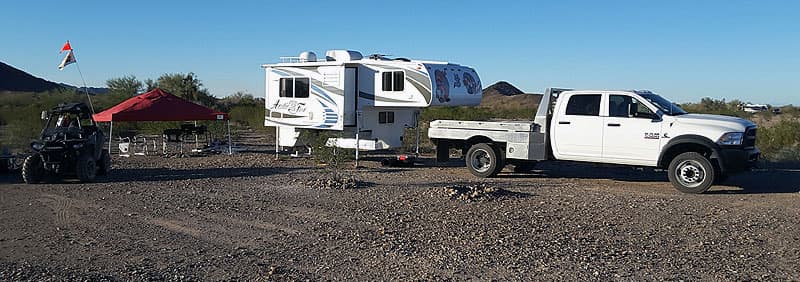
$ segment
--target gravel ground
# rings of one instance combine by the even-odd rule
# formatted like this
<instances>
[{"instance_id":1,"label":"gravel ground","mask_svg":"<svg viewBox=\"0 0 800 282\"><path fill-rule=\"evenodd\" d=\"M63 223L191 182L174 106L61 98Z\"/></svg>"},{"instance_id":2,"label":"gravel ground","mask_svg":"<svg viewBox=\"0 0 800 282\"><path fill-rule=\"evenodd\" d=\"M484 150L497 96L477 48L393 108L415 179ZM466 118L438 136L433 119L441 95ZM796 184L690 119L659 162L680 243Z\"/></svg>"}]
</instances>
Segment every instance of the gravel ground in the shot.
<instances>
[{"instance_id":1,"label":"gravel ground","mask_svg":"<svg viewBox=\"0 0 800 282\"><path fill-rule=\"evenodd\" d=\"M381 168L377 162L362 162L365 168L334 170L318 166L310 159L279 159L269 154L240 154L189 158L136 157L115 159L113 174L94 183L20 184L16 176L0 175L0 280L445 280L800 280L800 171L773 169L738 175L704 195L684 195L672 188L663 172L625 168L602 168L578 164L545 163L529 174L505 172L495 179L477 179L457 164L408 168Z\"/></svg>"}]
</instances>

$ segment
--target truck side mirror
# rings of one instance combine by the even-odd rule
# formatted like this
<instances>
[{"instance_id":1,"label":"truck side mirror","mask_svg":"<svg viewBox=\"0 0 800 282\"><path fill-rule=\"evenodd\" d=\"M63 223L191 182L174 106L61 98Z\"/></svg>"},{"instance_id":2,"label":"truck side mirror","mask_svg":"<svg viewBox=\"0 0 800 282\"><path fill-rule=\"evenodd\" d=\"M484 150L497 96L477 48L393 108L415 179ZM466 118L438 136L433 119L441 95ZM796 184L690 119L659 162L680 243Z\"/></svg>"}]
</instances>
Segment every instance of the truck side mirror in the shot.
<instances>
[{"instance_id":1,"label":"truck side mirror","mask_svg":"<svg viewBox=\"0 0 800 282\"><path fill-rule=\"evenodd\" d=\"M41 114L40 118L43 120L46 120L48 116L48 112L46 111L42 111Z\"/></svg>"}]
</instances>

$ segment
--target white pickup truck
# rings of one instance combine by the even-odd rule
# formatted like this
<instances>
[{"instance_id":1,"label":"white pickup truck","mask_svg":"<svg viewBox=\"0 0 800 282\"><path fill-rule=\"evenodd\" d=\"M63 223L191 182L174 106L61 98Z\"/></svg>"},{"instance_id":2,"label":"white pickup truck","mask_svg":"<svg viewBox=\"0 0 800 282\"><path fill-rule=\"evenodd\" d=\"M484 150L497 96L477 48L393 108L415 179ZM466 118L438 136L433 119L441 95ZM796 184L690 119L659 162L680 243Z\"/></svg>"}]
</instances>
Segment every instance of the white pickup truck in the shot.
<instances>
[{"instance_id":1,"label":"white pickup truck","mask_svg":"<svg viewBox=\"0 0 800 282\"><path fill-rule=\"evenodd\" d=\"M669 101L649 91L582 91L548 88L543 96L534 121L480 121L436 120L431 122L428 135L437 147L437 160L444 161L448 160L450 148L463 148L467 168L477 177L492 177L502 170L507 163L515 165L515 171L529 171L538 161L559 160L651 167L667 169L670 182L680 191L688 193L704 193L713 184L726 178L729 174L751 169L761 155L756 146L756 124L744 119L717 115L689 114Z\"/></svg>"}]
</instances>

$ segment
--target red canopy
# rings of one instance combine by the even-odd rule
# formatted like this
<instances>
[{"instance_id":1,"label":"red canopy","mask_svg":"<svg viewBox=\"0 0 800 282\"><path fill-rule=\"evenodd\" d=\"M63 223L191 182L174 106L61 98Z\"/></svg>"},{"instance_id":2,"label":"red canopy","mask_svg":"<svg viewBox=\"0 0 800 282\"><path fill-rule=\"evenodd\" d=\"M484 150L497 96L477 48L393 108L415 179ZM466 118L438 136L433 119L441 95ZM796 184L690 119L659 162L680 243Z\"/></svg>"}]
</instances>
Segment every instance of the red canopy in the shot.
<instances>
[{"instance_id":1,"label":"red canopy","mask_svg":"<svg viewBox=\"0 0 800 282\"><path fill-rule=\"evenodd\" d=\"M156 88L146 93L136 96L124 101L117 105L102 112L93 115L93 119L97 122L124 121L183 121L206 120L228 120L228 114L223 112L216 111L207 107L199 105Z\"/></svg>"}]
</instances>

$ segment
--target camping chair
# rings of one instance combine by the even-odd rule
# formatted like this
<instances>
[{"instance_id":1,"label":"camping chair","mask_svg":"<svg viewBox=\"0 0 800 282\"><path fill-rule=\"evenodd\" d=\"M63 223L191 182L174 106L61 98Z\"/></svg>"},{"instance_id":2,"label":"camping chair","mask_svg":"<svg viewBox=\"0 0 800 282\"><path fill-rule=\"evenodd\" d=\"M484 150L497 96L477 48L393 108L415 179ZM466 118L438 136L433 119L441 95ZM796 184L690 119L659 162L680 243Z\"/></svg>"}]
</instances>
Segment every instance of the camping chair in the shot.
<instances>
[{"instance_id":1,"label":"camping chair","mask_svg":"<svg viewBox=\"0 0 800 282\"><path fill-rule=\"evenodd\" d=\"M119 138L118 142L119 152L119 156L126 157L130 157L130 153L131 139L130 137L117 137Z\"/></svg>"}]
</instances>

